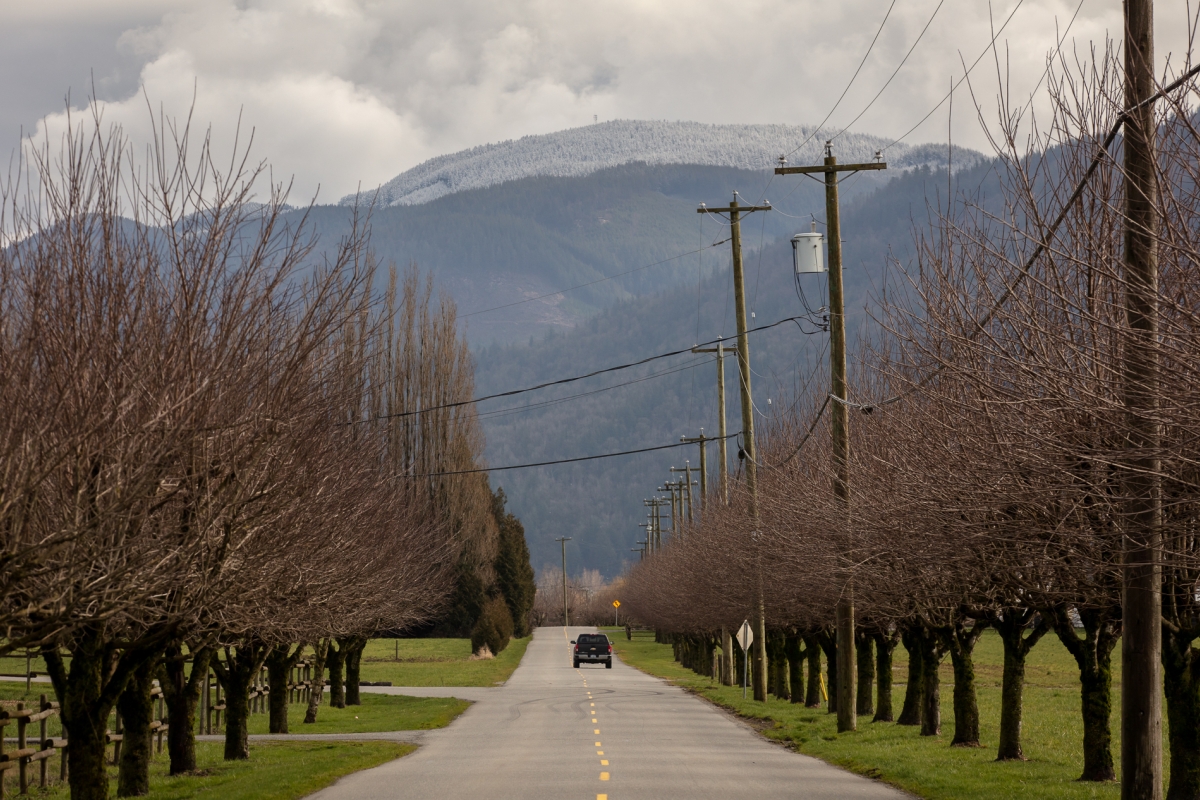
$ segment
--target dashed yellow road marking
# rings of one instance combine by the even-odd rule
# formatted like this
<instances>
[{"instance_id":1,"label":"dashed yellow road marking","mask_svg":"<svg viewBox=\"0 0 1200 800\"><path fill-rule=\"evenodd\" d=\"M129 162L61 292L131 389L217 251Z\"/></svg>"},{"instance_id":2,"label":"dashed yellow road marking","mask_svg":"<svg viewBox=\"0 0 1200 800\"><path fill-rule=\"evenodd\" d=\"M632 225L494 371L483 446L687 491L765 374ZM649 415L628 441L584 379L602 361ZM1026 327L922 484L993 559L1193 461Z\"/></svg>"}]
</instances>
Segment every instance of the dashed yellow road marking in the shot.
<instances>
[{"instance_id":1,"label":"dashed yellow road marking","mask_svg":"<svg viewBox=\"0 0 1200 800\"><path fill-rule=\"evenodd\" d=\"M604 759L602 759L600 763L601 763L601 766L608 766L609 764L608 760Z\"/></svg>"},{"instance_id":2,"label":"dashed yellow road marking","mask_svg":"<svg viewBox=\"0 0 1200 800\"><path fill-rule=\"evenodd\" d=\"M597 747L602 747L602 743L600 742L596 742L595 745Z\"/></svg>"},{"instance_id":3,"label":"dashed yellow road marking","mask_svg":"<svg viewBox=\"0 0 1200 800\"><path fill-rule=\"evenodd\" d=\"M597 796L597 800L608 800L607 794L598 794Z\"/></svg>"},{"instance_id":4,"label":"dashed yellow road marking","mask_svg":"<svg viewBox=\"0 0 1200 800\"><path fill-rule=\"evenodd\" d=\"M597 719L596 718L592 718L591 722L595 724L597 721Z\"/></svg>"},{"instance_id":5,"label":"dashed yellow road marking","mask_svg":"<svg viewBox=\"0 0 1200 800\"><path fill-rule=\"evenodd\" d=\"M592 702L591 704L590 702L590 706L594 707L594 702Z\"/></svg>"},{"instance_id":6,"label":"dashed yellow road marking","mask_svg":"<svg viewBox=\"0 0 1200 800\"><path fill-rule=\"evenodd\" d=\"M600 734L600 730L599 729L595 729L597 730L594 730L594 734L598 735Z\"/></svg>"},{"instance_id":7,"label":"dashed yellow road marking","mask_svg":"<svg viewBox=\"0 0 1200 800\"><path fill-rule=\"evenodd\" d=\"M609 773L607 772L601 772L600 775L599 779L602 781L608 781L609 779Z\"/></svg>"},{"instance_id":8,"label":"dashed yellow road marking","mask_svg":"<svg viewBox=\"0 0 1200 800\"><path fill-rule=\"evenodd\" d=\"M604 751L600 750L598 750L597 753L597 755L602 756L604 755Z\"/></svg>"}]
</instances>

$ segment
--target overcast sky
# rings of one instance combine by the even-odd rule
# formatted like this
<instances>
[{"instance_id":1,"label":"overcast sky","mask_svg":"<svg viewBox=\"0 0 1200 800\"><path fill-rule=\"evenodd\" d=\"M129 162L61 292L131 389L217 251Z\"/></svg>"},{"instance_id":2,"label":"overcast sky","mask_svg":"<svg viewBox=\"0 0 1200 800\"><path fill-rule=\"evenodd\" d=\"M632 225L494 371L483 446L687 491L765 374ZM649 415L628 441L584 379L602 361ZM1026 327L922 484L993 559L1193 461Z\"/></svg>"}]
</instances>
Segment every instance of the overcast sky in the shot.
<instances>
[{"instance_id":1,"label":"overcast sky","mask_svg":"<svg viewBox=\"0 0 1200 800\"><path fill-rule=\"evenodd\" d=\"M178 116L196 99L195 117L226 137L240 114L255 133L255 153L272 161L276 175L295 175L297 198L319 193L329 203L358 186L373 187L427 158L467 147L614 118L691 120L718 123L817 123L826 115L862 58L890 6L890 0L566 0L186 0L0 0L0 146L11 153L23 133L60 132L67 94L77 108L93 93L105 103L105 120L124 124L135 138L145 135L149 116L143 89L154 107ZM869 58L830 124L847 125L883 86L928 22L928 29L897 76L853 130L897 137L928 112L984 48L1019 0L943 0L903 0L897 0ZM1030 0L1023 0L998 42L1013 95L1025 100L1043 74L1046 56L1079 7L1066 44L1080 53L1121 31L1121 0ZM1180 63L1185 53L1186 4L1179 0L1157 3L1158 57ZM955 142L985 147L965 86L954 98ZM994 114L998 71L989 57L971 75L977 94ZM948 106L944 106L907 141L946 141Z\"/></svg>"}]
</instances>

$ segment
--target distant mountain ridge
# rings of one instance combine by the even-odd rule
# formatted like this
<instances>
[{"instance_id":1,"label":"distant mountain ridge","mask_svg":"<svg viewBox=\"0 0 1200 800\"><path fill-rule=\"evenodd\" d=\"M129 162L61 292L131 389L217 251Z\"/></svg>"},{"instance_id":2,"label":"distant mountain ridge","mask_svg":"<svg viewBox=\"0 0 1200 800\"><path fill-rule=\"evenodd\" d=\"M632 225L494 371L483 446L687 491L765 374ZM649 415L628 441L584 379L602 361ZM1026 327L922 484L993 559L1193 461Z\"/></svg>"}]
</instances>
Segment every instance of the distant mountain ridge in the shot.
<instances>
[{"instance_id":1,"label":"distant mountain ridge","mask_svg":"<svg viewBox=\"0 0 1200 800\"><path fill-rule=\"evenodd\" d=\"M790 164L819 163L825 140L839 133L834 130L815 131L814 127L776 124L717 125L692 122L616 120L481 146L433 158L396 176L380 188L380 204L387 206L423 204L449 194L536 176L569 177L585 176L602 169L635 162L733 167L748 170L773 169L780 154L789 153ZM940 168L947 165L947 149L944 145L891 143L887 138L846 132L836 137L835 151L841 161L871 161L882 148L889 147L885 157L891 167L904 170L920 167ZM977 151L954 147L953 169L970 168L986 157ZM345 205L356 200L351 194L340 202Z\"/></svg>"}]
</instances>

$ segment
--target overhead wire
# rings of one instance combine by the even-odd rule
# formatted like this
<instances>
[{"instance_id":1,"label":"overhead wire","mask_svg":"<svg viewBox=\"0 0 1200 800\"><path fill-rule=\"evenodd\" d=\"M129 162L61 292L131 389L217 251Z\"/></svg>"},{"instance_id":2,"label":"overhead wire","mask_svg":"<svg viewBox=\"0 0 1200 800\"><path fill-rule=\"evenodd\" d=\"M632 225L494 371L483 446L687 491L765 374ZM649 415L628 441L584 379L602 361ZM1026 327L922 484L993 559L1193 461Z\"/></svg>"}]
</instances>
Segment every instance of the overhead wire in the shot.
<instances>
[{"instance_id":1,"label":"overhead wire","mask_svg":"<svg viewBox=\"0 0 1200 800\"><path fill-rule=\"evenodd\" d=\"M633 362L605 368L579 375L541 383L533 386L496 393L481 397L441 404L425 408L374 416L360 420L356 420L345 424L360 424L373 421L414 416L434 411L457 408L480 403L488 400L517 395L558 385L563 385L599 375L623 370L658 360L691 352L693 347L697 347L715 344L723 339L719 338L686 348L667 352L647 357ZM771 329L783 324L794 321L796 317L787 317L772 323L747 330L747 334Z\"/></svg>"},{"instance_id":2,"label":"overhead wire","mask_svg":"<svg viewBox=\"0 0 1200 800\"><path fill-rule=\"evenodd\" d=\"M692 446L695 442L677 442L669 444L608 453L538 462L492 467L475 468L467 470L446 471L412 474L399 473L393 477L399 478L419 478L449 476L521 469L561 464L574 463L657 451L679 447ZM723 438L728 439L740 436L740 432L727 435ZM715 440L723 437L705 437Z\"/></svg>"}]
</instances>

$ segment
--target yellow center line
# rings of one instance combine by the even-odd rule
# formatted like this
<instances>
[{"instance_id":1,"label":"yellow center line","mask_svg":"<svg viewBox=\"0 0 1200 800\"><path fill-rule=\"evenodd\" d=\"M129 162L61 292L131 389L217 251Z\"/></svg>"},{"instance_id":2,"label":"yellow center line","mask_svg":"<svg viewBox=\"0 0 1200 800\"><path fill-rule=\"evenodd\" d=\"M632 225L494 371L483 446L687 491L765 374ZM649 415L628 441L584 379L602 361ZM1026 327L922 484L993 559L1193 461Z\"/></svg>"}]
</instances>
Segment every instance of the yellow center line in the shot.
<instances>
[{"instance_id":1,"label":"yellow center line","mask_svg":"<svg viewBox=\"0 0 1200 800\"><path fill-rule=\"evenodd\" d=\"M600 730L599 729L595 729L594 732L594 734L598 735L600 734Z\"/></svg>"},{"instance_id":2,"label":"yellow center line","mask_svg":"<svg viewBox=\"0 0 1200 800\"><path fill-rule=\"evenodd\" d=\"M602 750L598 750L597 753L598 756L602 756L604 755L604 751Z\"/></svg>"},{"instance_id":3,"label":"yellow center line","mask_svg":"<svg viewBox=\"0 0 1200 800\"><path fill-rule=\"evenodd\" d=\"M602 781L607 781L611 778L610 777L608 772L601 772L600 775L599 779Z\"/></svg>"},{"instance_id":4,"label":"yellow center line","mask_svg":"<svg viewBox=\"0 0 1200 800\"><path fill-rule=\"evenodd\" d=\"M597 800L608 800L607 794L598 794L597 796Z\"/></svg>"},{"instance_id":5,"label":"yellow center line","mask_svg":"<svg viewBox=\"0 0 1200 800\"><path fill-rule=\"evenodd\" d=\"M609 761L605 759L602 759L600 763L601 763L601 766L607 766L609 765Z\"/></svg>"},{"instance_id":6,"label":"yellow center line","mask_svg":"<svg viewBox=\"0 0 1200 800\"><path fill-rule=\"evenodd\" d=\"M600 742L596 742L595 745L597 747L602 747L602 743Z\"/></svg>"}]
</instances>

